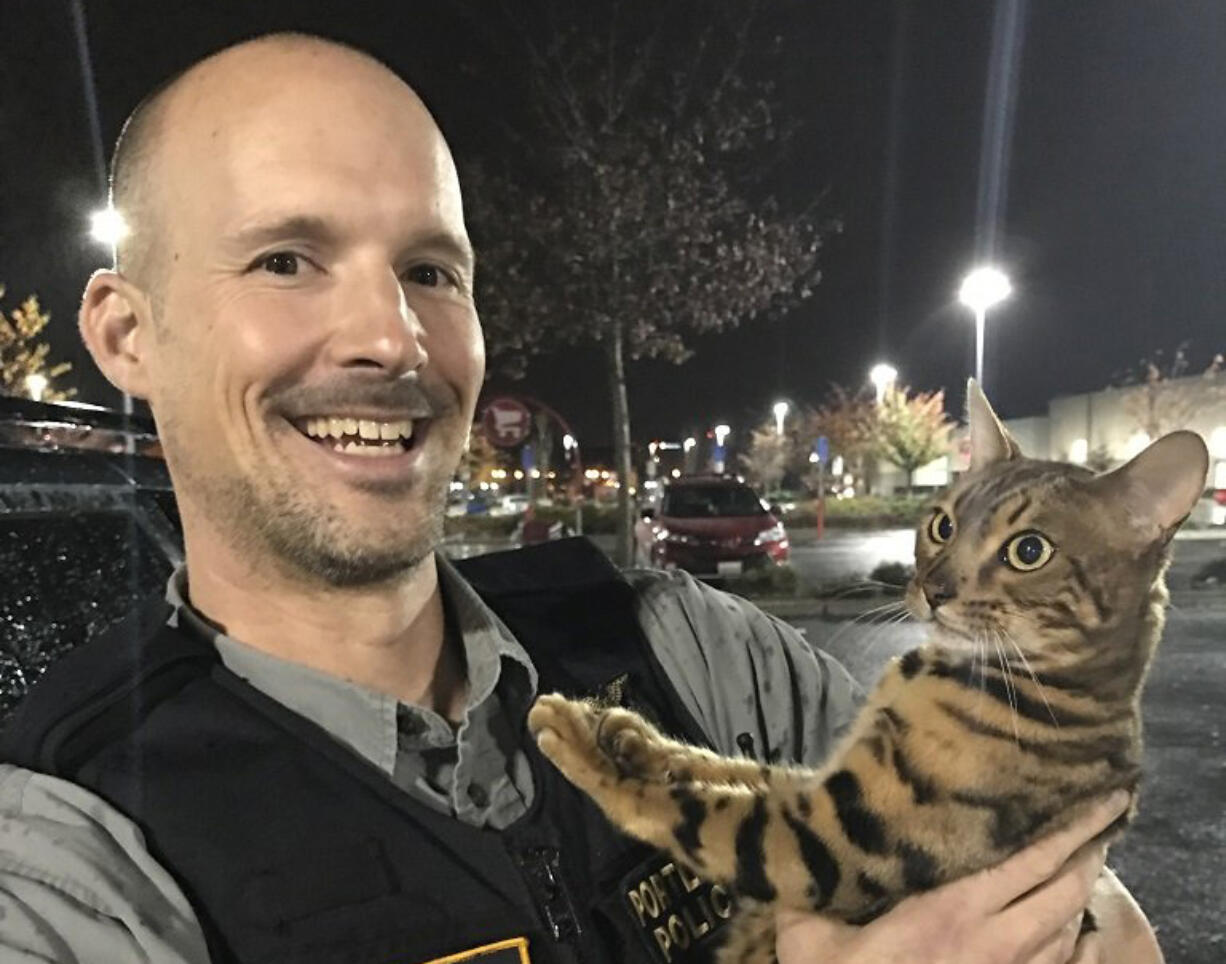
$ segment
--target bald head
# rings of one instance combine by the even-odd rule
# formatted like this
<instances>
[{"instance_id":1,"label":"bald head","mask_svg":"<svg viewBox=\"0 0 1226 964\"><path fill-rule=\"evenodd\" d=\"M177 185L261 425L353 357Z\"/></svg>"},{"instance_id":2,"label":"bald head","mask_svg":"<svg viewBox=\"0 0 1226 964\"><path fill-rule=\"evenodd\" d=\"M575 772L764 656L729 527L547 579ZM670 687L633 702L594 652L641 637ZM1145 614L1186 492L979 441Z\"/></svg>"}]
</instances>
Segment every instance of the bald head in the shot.
<instances>
[{"instance_id":1,"label":"bald head","mask_svg":"<svg viewBox=\"0 0 1226 964\"><path fill-rule=\"evenodd\" d=\"M396 75L371 55L335 41L299 33L277 33L259 37L221 50L162 83L143 100L125 121L113 155L110 173L111 204L123 217L130 231L116 248L116 268L132 281L155 296L160 290L171 249L169 234L175 207L207 140L216 140L243 109L259 101L262 92L275 94L279 85L294 83L295 77L342 78L392 90L403 98L408 122L422 124L442 140L432 119L417 95Z\"/></svg>"}]
</instances>

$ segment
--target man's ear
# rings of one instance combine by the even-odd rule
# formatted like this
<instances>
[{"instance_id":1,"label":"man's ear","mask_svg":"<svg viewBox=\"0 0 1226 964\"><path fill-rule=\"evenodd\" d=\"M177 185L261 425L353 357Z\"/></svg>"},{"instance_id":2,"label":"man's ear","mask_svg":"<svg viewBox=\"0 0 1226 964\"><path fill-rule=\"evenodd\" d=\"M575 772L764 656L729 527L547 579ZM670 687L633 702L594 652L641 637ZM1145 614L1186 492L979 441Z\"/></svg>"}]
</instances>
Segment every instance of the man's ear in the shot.
<instances>
[{"instance_id":1,"label":"man's ear","mask_svg":"<svg viewBox=\"0 0 1226 964\"><path fill-rule=\"evenodd\" d=\"M87 285L79 313L78 322L81 337L98 367L107 379L120 390L135 397L148 399L149 393L147 346L151 338L152 315L149 301L142 291L114 270L99 270L93 274Z\"/></svg>"},{"instance_id":2,"label":"man's ear","mask_svg":"<svg viewBox=\"0 0 1226 964\"><path fill-rule=\"evenodd\" d=\"M1020 454L1019 446L1004 428L975 379L968 379L967 407L971 446L971 471L976 471L996 462L1018 458Z\"/></svg>"}]
</instances>

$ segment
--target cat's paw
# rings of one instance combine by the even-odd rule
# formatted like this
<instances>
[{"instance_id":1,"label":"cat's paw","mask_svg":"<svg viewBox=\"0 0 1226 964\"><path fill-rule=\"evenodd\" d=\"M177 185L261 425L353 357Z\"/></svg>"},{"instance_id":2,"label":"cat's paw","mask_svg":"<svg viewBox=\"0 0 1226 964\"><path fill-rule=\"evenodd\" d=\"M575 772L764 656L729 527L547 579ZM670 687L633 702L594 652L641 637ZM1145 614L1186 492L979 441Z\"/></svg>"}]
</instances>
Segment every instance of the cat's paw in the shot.
<instances>
[{"instance_id":1,"label":"cat's paw","mask_svg":"<svg viewBox=\"0 0 1226 964\"><path fill-rule=\"evenodd\" d=\"M625 709L611 708L600 714L596 738L601 749L621 775L653 782L669 782L672 778L669 755L665 742L654 728L641 717Z\"/></svg>"},{"instance_id":2,"label":"cat's paw","mask_svg":"<svg viewBox=\"0 0 1226 964\"><path fill-rule=\"evenodd\" d=\"M599 746L596 737L601 712L588 703L569 699L557 694L548 694L538 698L528 715L527 724L542 752L574 783L586 789L594 776L616 776L616 770Z\"/></svg>"},{"instance_id":3,"label":"cat's paw","mask_svg":"<svg viewBox=\"0 0 1226 964\"><path fill-rule=\"evenodd\" d=\"M538 698L528 714L527 723L530 733L537 738L539 744L543 741L561 740L568 743L582 745L593 745L599 720L599 713L593 706L585 702L569 699L558 693L542 695Z\"/></svg>"}]
</instances>

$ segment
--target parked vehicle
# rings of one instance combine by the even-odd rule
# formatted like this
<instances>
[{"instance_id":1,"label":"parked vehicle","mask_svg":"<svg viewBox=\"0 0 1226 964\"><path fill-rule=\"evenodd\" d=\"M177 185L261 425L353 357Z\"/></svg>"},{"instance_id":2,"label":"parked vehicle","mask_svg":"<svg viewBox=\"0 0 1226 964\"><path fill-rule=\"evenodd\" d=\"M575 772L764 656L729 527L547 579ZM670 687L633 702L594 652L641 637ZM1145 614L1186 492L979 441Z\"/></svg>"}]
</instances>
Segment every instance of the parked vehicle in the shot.
<instances>
[{"instance_id":1,"label":"parked vehicle","mask_svg":"<svg viewBox=\"0 0 1226 964\"><path fill-rule=\"evenodd\" d=\"M658 510L646 509L635 532L638 562L662 568L680 568L701 576L737 576L750 567L787 562L791 545L776 507L768 506L750 486L729 477L688 477L673 482L666 488Z\"/></svg>"}]
</instances>

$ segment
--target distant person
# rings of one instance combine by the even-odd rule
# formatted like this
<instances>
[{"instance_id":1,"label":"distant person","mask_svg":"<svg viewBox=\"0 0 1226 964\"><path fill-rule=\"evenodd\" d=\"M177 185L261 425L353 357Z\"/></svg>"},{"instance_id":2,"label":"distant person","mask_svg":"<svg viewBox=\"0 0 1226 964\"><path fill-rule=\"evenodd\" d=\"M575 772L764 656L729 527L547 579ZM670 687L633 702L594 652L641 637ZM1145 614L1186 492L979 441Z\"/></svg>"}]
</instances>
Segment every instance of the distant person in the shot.
<instances>
[{"instance_id":1,"label":"distant person","mask_svg":"<svg viewBox=\"0 0 1226 964\"><path fill-rule=\"evenodd\" d=\"M240 44L200 62L143 102L124 129L113 164L114 203L132 227L113 269L90 279L79 322L99 368L119 388L150 403L182 514L186 559L167 591L122 628L66 656L30 694L7 738L12 765L0 767L0 944L4 960L108 962L418 962L438 959L547 964L707 960L729 899L649 849L620 835L539 756L522 723L536 693L554 688L628 703L722 752L818 762L853 714L857 691L846 673L784 625L681 574L619 574L582 542L561 542L470 562L462 575L438 553L449 481L460 458L483 376L483 344L473 297L473 264L454 166L439 130L415 94L377 61L336 43L283 34ZM1147 923L1112 876L1103 877L1116 946L1090 936L1074 953L1078 920L1104 861L1100 849L1076 850L1116 815L1105 811L986 874L932 891L859 930L814 917L789 917L779 937L780 964L854 962L1146 962L1159 960ZM973 897L984 888L1014 903L1008 916Z\"/></svg>"}]
</instances>

